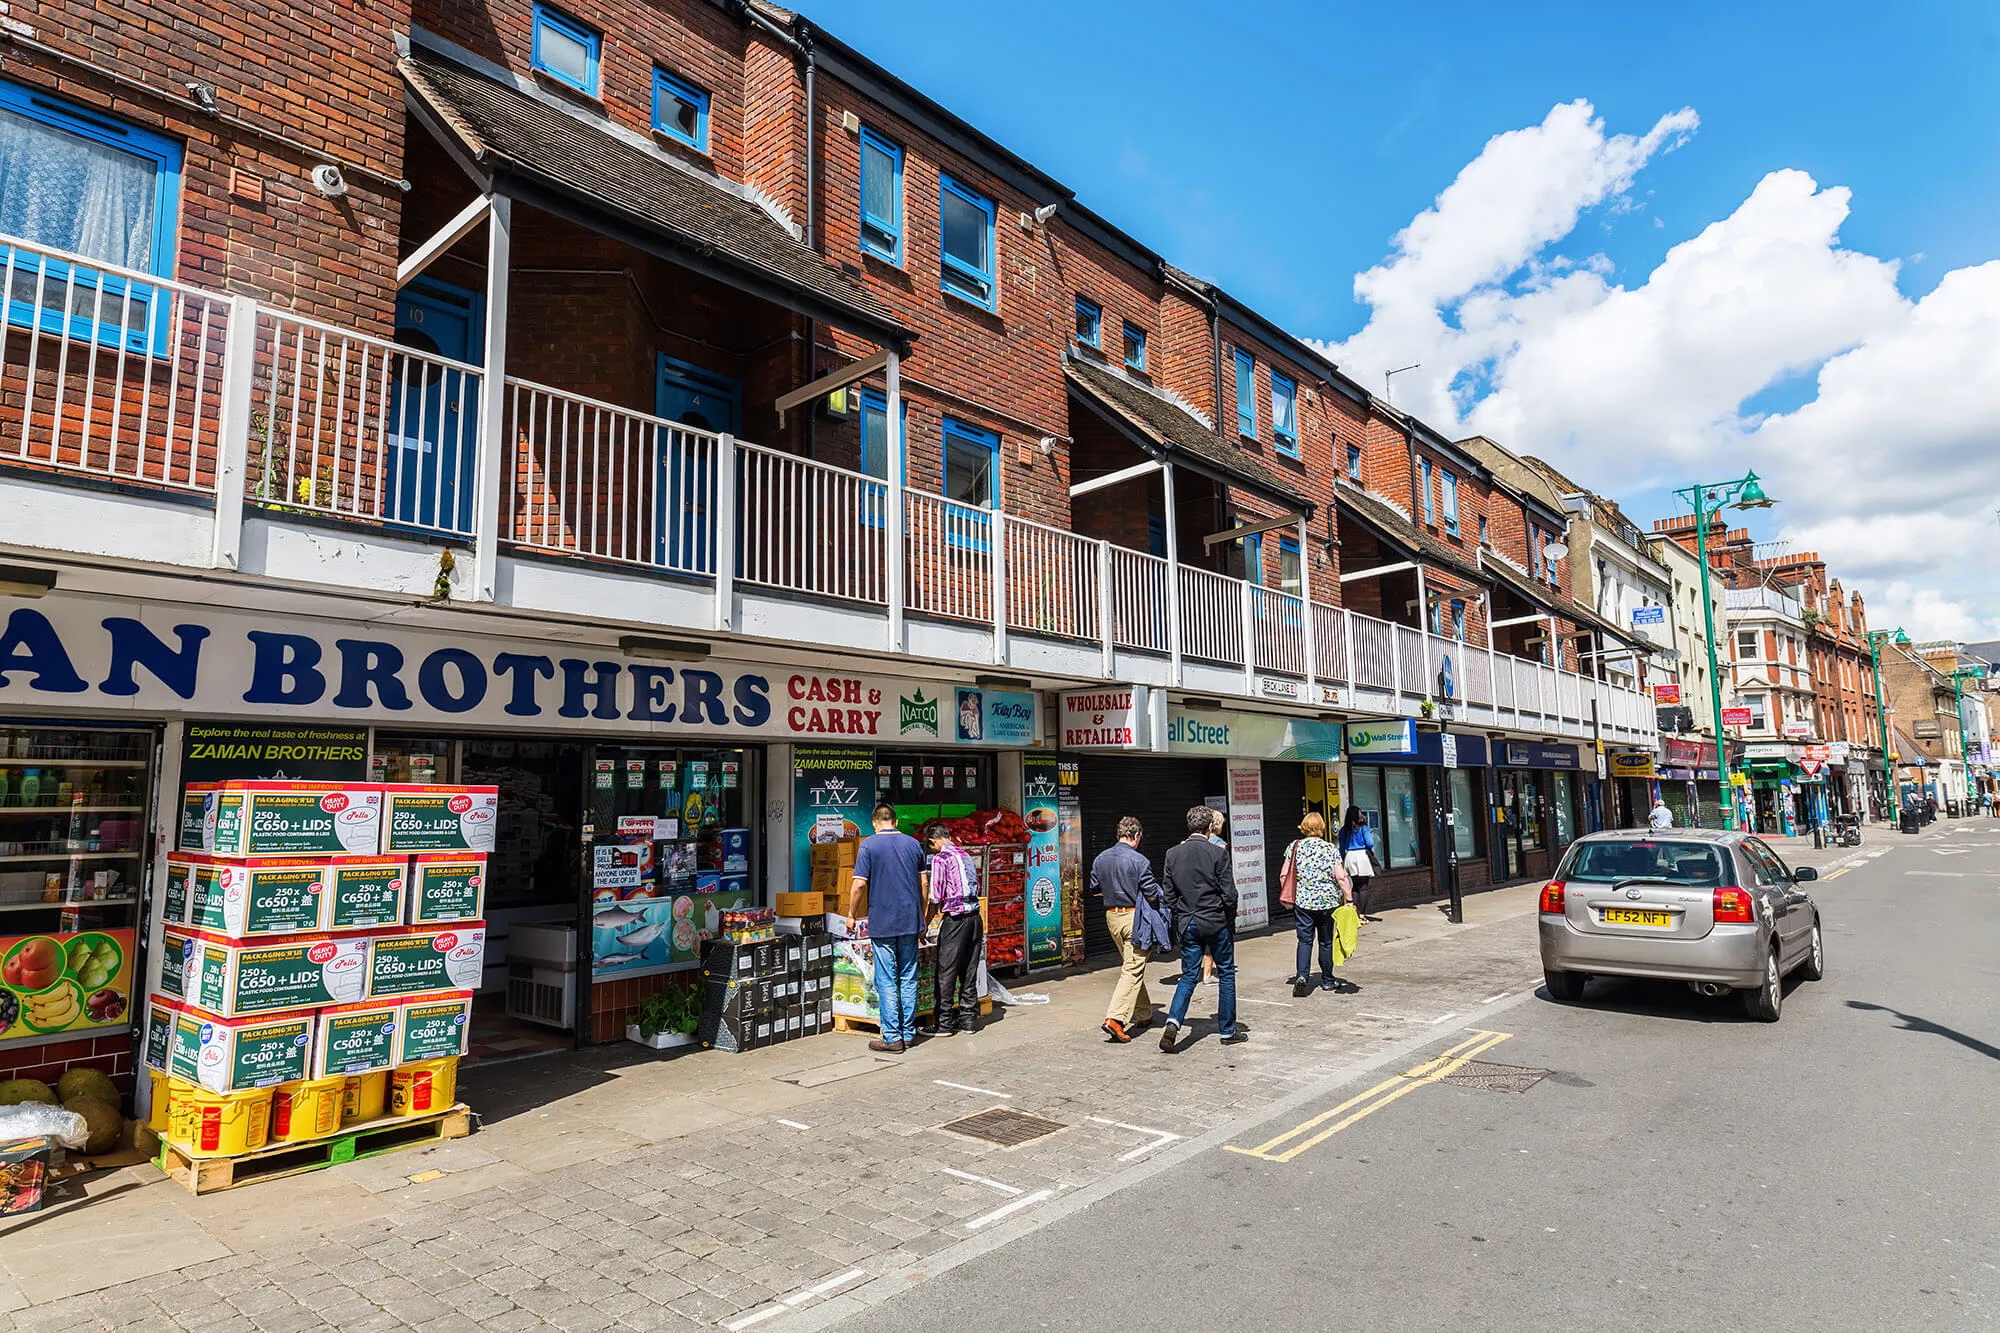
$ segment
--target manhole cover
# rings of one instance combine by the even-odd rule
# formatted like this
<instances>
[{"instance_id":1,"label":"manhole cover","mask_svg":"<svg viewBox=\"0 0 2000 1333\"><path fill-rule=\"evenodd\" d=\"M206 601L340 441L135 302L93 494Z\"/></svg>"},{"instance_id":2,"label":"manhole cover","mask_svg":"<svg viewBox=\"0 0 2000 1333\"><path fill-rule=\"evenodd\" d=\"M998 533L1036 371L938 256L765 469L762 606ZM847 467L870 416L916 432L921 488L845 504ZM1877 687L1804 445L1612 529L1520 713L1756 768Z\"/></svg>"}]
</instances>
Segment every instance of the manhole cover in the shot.
<instances>
[{"instance_id":1,"label":"manhole cover","mask_svg":"<svg viewBox=\"0 0 2000 1333\"><path fill-rule=\"evenodd\" d=\"M1056 1132L1066 1127L1062 1122L1006 1108L995 1108L940 1125L940 1129L1004 1147L1013 1147Z\"/></svg>"},{"instance_id":2,"label":"manhole cover","mask_svg":"<svg viewBox=\"0 0 2000 1333\"><path fill-rule=\"evenodd\" d=\"M1478 1061L1469 1061L1440 1080L1447 1084L1479 1089L1518 1093L1525 1092L1550 1075L1552 1071L1548 1070Z\"/></svg>"}]
</instances>

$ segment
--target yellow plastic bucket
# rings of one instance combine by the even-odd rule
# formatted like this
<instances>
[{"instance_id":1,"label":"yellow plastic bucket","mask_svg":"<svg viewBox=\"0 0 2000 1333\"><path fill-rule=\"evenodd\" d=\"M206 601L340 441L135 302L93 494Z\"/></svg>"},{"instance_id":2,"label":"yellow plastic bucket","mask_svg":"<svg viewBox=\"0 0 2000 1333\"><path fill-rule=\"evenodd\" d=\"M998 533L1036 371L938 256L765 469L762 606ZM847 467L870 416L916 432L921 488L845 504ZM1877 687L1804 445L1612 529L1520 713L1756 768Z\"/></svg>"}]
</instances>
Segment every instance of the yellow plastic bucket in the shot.
<instances>
[{"instance_id":1,"label":"yellow plastic bucket","mask_svg":"<svg viewBox=\"0 0 2000 1333\"><path fill-rule=\"evenodd\" d=\"M219 1094L197 1085L183 1084L181 1101L187 1106L188 1137L178 1145L195 1157L226 1157L256 1151L267 1143L272 1092L269 1088L233 1093Z\"/></svg>"},{"instance_id":2,"label":"yellow plastic bucket","mask_svg":"<svg viewBox=\"0 0 2000 1333\"><path fill-rule=\"evenodd\" d=\"M147 1123L149 1129L163 1137L167 1136L171 1127L170 1116L170 1088L172 1080L163 1071L148 1068L150 1090Z\"/></svg>"},{"instance_id":3,"label":"yellow plastic bucket","mask_svg":"<svg viewBox=\"0 0 2000 1333\"><path fill-rule=\"evenodd\" d=\"M193 1108L188 1095L192 1085L180 1079L169 1077L166 1081L165 1104L167 1108L168 1120L167 1139L178 1144L184 1144L191 1139L193 1132Z\"/></svg>"},{"instance_id":4,"label":"yellow plastic bucket","mask_svg":"<svg viewBox=\"0 0 2000 1333\"><path fill-rule=\"evenodd\" d=\"M389 1071L381 1070L345 1078L342 1099L341 1124L346 1125L379 1118L386 1114L389 1088Z\"/></svg>"},{"instance_id":5,"label":"yellow plastic bucket","mask_svg":"<svg viewBox=\"0 0 2000 1333\"><path fill-rule=\"evenodd\" d=\"M446 1109L455 1104L455 1091L457 1056L416 1062L396 1067L391 1074L390 1099L391 1114L399 1116L420 1115Z\"/></svg>"},{"instance_id":6,"label":"yellow plastic bucket","mask_svg":"<svg viewBox=\"0 0 2000 1333\"><path fill-rule=\"evenodd\" d=\"M271 1112L270 1139L277 1141L298 1141L324 1137L335 1133L340 1128L346 1080L344 1076L336 1076L281 1084L273 1090Z\"/></svg>"}]
</instances>

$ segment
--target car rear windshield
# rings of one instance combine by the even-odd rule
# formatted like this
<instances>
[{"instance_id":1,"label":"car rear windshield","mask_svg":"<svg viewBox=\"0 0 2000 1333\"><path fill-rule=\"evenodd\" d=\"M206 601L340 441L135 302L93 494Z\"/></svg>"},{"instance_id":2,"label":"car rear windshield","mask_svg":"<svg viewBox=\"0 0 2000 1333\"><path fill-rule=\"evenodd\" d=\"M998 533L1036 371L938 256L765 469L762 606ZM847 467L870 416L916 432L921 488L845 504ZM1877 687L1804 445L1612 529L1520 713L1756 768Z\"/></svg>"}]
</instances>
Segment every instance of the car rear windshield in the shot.
<instances>
[{"instance_id":1,"label":"car rear windshield","mask_svg":"<svg viewBox=\"0 0 2000 1333\"><path fill-rule=\"evenodd\" d=\"M1557 877L1566 881L1611 883L1628 879L1710 888L1724 883L1725 862L1721 851L1713 845L1688 841L1648 840L1591 842L1575 844Z\"/></svg>"}]
</instances>

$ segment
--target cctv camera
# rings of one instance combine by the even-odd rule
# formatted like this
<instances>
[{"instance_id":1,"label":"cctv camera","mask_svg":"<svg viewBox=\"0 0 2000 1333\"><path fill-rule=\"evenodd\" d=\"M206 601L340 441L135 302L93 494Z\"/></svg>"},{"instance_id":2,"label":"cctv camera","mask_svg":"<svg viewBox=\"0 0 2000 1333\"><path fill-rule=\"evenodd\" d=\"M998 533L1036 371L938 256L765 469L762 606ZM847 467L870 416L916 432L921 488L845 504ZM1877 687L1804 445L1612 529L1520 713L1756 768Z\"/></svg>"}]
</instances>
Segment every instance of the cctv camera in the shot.
<instances>
[{"instance_id":1,"label":"cctv camera","mask_svg":"<svg viewBox=\"0 0 2000 1333\"><path fill-rule=\"evenodd\" d=\"M339 167L332 164L321 164L314 167L311 174L313 184L323 195L332 198L344 195L347 191L347 184Z\"/></svg>"},{"instance_id":2,"label":"cctv camera","mask_svg":"<svg viewBox=\"0 0 2000 1333\"><path fill-rule=\"evenodd\" d=\"M1059 203L1049 203L1034 209L1034 220L1039 225L1044 225L1055 215L1059 207Z\"/></svg>"}]
</instances>

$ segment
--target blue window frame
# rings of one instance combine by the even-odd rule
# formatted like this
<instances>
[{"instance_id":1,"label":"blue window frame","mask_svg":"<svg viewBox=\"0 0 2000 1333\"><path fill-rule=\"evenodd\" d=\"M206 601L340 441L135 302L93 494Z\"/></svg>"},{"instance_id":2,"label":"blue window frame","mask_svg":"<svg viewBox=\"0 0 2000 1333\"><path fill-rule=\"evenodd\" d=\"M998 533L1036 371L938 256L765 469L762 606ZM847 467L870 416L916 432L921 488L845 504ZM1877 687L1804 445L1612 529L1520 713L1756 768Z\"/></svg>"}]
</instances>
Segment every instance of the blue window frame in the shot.
<instances>
[{"instance_id":1,"label":"blue window frame","mask_svg":"<svg viewBox=\"0 0 2000 1333\"><path fill-rule=\"evenodd\" d=\"M1538 579L1543 576L1544 570L1543 535L1541 530L1537 528L1531 528L1531 573Z\"/></svg>"},{"instance_id":2,"label":"blue window frame","mask_svg":"<svg viewBox=\"0 0 2000 1333\"><path fill-rule=\"evenodd\" d=\"M903 150L901 146L864 127L860 133L860 249L899 267L903 261Z\"/></svg>"},{"instance_id":3,"label":"blue window frame","mask_svg":"<svg viewBox=\"0 0 2000 1333\"><path fill-rule=\"evenodd\" d=\"M1451 603L1452 629L1452 637L1456 640L1462 642L1466 639L1466 603L1460 599L1454 599Z\"/></svg>"},{"instance_id":4,"label":"blue window frame","mask_svg":"<svg viewBox=\"0 0 2000 1333\"><path fill-rule=\"evenodd\" d=\"M656 66L653 72L653 95L652 124L655 129L704 153L708 151L710 94Z\"/></svg>"},{"instance_id":5,"label":"blue window frame","mask_svg":"<svg viewBox=\"0 0 2000 1333\"><path fill-rule=\"evenodd\" d=\"M1128 320L1123 325L1124 363L1129 368L1141 371L1146 370L1146 333Z\"/></svg>"},{"instance_id":6,"label":"blue window frame","mask_svg":"<svg viewBox=\"0 0 2000 1333\"><path fill-rule=\"evenodd\" d=\"M1245 561L1245 577L1247 582L1261 586L1264 582L1263 569L1262 534L1251 534L1240 539Z\"/></svg>"},{"instance_id":7,"label":"blue window frame","mask_svg":"<svg viewBox=\"0 0 2000 1333\"><path fill-rule=\"evenodd\" d=\"M1256 416L1254 396L1255 362L1249 352L1237 348L1234 355L1235 369L1235 393L1237 422L1240 435L1252 438L1256 437Z\"/></svg>"},{"instance_id":8,"label":"blue window frame","mask_svg":"<svg viewBox=\"0 0 2000 1333\"><path fill-rule=\"evenodd\" d=\"M943 493L948 502L945 516L947 545L984 552L990 549L995 495L994 482L1001 439L997 434L948 417L942 423Z\"/></svg>"},{"instance_id":9,"label":"blue window frame","mask_svg":"<svg viewBox=\"0 0 2000 1333\"><path fill-rule=\"evenodd\" d=\"M1447 533L1454 536L1459 535L1458 485L1456 476L1448 471L1440 471L1440 478L1443 524Z\"/></svg>"},{"instance_id":10,"label":"blue window frame","mask_svg":"<svg viewBox=\"0 0 2000 1333\"><path fill-rule=\"evenodd\" d=\"M1361 469L1362 451L1358 445L1349 444L1346 448L1346 465L1347 475L1352 479L1357 481L1361 480Z\"/></svg>"},{"instance_id":11,"label":"blue window frame","mask_svg":"<svg viewBox=\"0 0 2000 1333\"><path fill-rule=\"evenodd\" d=\"M946 176L940 176L940 231L941 289L989 310L996 308L996 296L994 252L995 207L992 201Z\"/></svg>"},{"instance_id":12,"label":"blue window frame","mask_svg":"<svg viewBox=\"0 0 2000 1333\"><path fill-rule=\"evenodd\" d=\"M1296 386L1294 381L1274 368L1270 375L1270 400L1274 445L1278 452L1294 458L1298 457L1296 409Z\"/></svg>"},{"instance_id":13,"label":"blue window frame","mask_svg":"<svg viewBox=\"0 0 2000 1333\"><path fill-rule=\"evenodd\" d=\"M583 23L538 2L533 9L531 64L534 69L594 97L598 94L602 34Z\"/></svg>"},{"instance_id":14,"label":"blue window frame","mask_svg":"<svg viewBox=\"0 0 2000 1333\"><path fill-rule=\"evenodd\" d=\"M1078 343L1101 349L1102 308L1099 304L1079 294L1075 299L1075 336Z\"/></svg>"},{"instance_id":15,"label":"blue window frame","mask_svg":"<svg viewBox=\"0 0 2000 1333\"><path fill-rule=\"evenodd\" d=\"M1432 465L1428 459L1420 460L1419 471L1421 491L1420 506L1423 521L1427 524L1435 523L1435 512L1432 488Z\"/></svg>"},{"instance_id":16,"label":"blue window frame","mask_svg":"<svg viewBox=\"0 0 2000 1333\"><path fill-rule=\"evenodd\" d=\"M171 140L82 107L15 84L0 84L0 232L132 270L171 278L175 263L175 226L182 160L181 147ZM0 247L0 264L14 263L13 290L4 293L8 323L138 351L164 353L169 336L166 300L156 302L157 289L121 277Z\"/></svg>"},{"instance_id":17,"label":"blue window frame","mask_svg":"<svg viewBox=\"0 0 2000 1333\"><path fill-rule=\"evenodd\" d=\"M1478 518L1478 541L1483 545L1489 541L1489 530L1487 518L1483 515Z\"/></svg>"}]
</instances>

